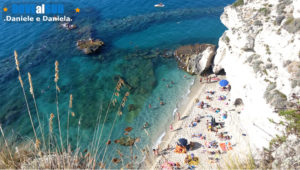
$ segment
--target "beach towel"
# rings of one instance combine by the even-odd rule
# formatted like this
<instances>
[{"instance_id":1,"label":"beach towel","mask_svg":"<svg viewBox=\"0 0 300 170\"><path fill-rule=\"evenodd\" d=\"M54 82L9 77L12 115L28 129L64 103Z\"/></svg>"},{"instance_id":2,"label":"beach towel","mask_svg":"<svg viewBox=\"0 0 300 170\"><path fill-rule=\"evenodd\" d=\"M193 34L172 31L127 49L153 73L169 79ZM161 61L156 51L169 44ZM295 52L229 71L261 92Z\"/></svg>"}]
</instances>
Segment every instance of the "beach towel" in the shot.
<instances>
[{"instance_id":1,"label":"beach towel","mask_svg":"<svg viewBox=\"0 0 300 170\"><path fill-rule=\"evenodd\" d=\"M199 164L199 158L191 155L189 155L185 158L185 162L189 164L188 165L192 166L193 164L194 166Z\"/></svg>"},{"instance_id":2,"label":"beach towel","mask_svg":"<svg viewBox=\"0 0 300 170\"><path fill-rule=\"evenodd\" d=\"M187 151L186 147L181 147L183 146L176 145L175 151L173 152L178 153L186 153Z\"/></svg>"},{"instance_id":3,"label":"beach towel","mask_svg":"<svg viewBox=\"0 0 300 170\"><path fill-rule=\"evenodd\" d=\"M228 150L232 150L232 146L230 142L227 143L227 148Z\"/></svg>"},{"instance_id":4,"label":"beach towel","mask_svg":"<svg viewBox=\"0 0 300 170\"><path fill-rule=\"evenodd\" d=\"M168 162L166 162L160 167L164 170L172 170L173 169L172 165Z\"/></svg>"},{"instance_id":5,"label":"beach towel","mask_svg":"<svg viewBox=\"0 0 300 170\"><path fill-rule=\"evenodd\" d=\"M224 143L220 143L220 147L223 152L226 152L228 150L226 148L226 144Z\"/></svg>"},{"instance_id":6,"label":"beach towel","mask_svg":"<svg viewBox=\"0 0 300 170\"><path fill-rule=\"evenodd\" d=\"M220 143L220 148L223 149L221 150L225 152L226 151L232 150L232 146L230 142L225 142L227 143Z\"/></svg>"}]
</instances>

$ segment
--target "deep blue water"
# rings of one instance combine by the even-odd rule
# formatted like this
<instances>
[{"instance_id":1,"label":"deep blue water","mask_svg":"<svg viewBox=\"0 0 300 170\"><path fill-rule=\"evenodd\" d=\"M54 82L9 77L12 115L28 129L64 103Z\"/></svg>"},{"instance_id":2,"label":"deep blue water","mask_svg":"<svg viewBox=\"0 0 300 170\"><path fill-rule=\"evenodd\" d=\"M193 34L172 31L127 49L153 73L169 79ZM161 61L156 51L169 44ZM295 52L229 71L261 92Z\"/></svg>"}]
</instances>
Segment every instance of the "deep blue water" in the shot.
<instances>
[{"instance_id":1,"label":"deep blue water","mask_svg":"<svg viewBox=\"0 0 300 170\"><path fill-rule=\"evenodd\" d=\"M73 9L78 8L82 9L79 15L74 17L73 22L78 25L78 29L70 31L63 30L55 23L8 23L0 22L0 31L1 35L0 44L0 104L0 122L8 132L12 130L24 136L32 136L32 130L27 114L22 91L18 83L17 74L14 64L13 50L17 50L20 56L21 71L29 97L29 102L33 115L35 114L33 102L28 90L27 72L31 72L41 118L45 129L48 129L48 121L50 113L56 114L54 75L54 61L59 60L60 76L59 85L61 90L59 98L62 126L64 130L66 129L68 102L69 94L73 94L74 99L72 111L77 115L70 120L70 139L72 143L77 143L77 135L78 121L81 120L80 131L80 146L85 149L91 140L92 135L97 122L97 115L100 104L106 109L116 84L116 77L121 76L132 88L124 87L122 94L127 90L131 93L124 109L122 117L118 118L111 139L116 139L123 136L123 129L129 126L133 127L133 131L129 134L134 137L141 137L141 142L137 144L141 149L147 145L152 146L168 125L173 118L173 110L179 106L183 96L187 94L189 86L193 83L193 77L178 69L175 59L163 58L158 55L166 51L172 50L182 45L197 43L211 43L217 45L218 39L225 30L219 19L224 7L234 0L198 0L164 0L165 8L154 8L153 5L161 1L137 0L96 0L82 1L65 0L69 6L68 14L73 15ZM99 54L91 56L84 55L75 48L76 40L90 37L102 39L106 45ZM107 141L109 132L116 112L116 108L109 111L104 130L105 134L101 146ZM113 144L110 151L106 156L106 160L110 160L115 154L116 149L120 149L125 152L128 148ZM146 121L151 125L148 129L151 137L147 136L141 128ZM101 127L104 120L105 111L103 111L100 123ZM158 98L165 102L165 106L160 106ZM57 133L57 122L54 122L54 128ZM0 2L1 8L8 0ZM62 136L66 139L66 132L64 131ZM34 116L35 123L37 127L37 121ZM147 108L150 103L152 108ZM130 104L132 110L128 109ZM185 74L188 78L183 78ZM58 0L54 2L62 2Z\"/></svg>"}]
</instances>

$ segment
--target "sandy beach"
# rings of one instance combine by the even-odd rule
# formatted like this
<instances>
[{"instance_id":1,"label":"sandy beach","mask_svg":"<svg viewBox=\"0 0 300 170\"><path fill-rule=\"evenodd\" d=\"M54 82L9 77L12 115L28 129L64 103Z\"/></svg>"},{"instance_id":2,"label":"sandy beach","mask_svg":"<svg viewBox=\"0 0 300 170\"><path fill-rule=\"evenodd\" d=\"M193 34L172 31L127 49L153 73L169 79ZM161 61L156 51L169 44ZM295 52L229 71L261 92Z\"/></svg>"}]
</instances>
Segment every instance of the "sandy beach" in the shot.
<instances>
[{"instance_id":1,"label":"sandy beach","mask_svg":"<svg viewBox=\"0 0 300 170\"><path fill-rule=\"evenodd\" d=\"M204 78L200 84L200 77L196 77L194 85L191 87L191 91L184 102L186 104L178 109L177 113L180 113L180 121L177 116L174 121L169 123L172 124L173 130L169 129L158 147L159 149L159 155L151 154L151 158L147 161L149 166L152 169L165 169L161 167L164 165L177 164L172 167L177 169L179 164L181 168L192 168L185 161L185 157L192 154L199 159L198 165L193 166L193 168L210 169L226 169L226 165L233 160L242 162L250 153L248 138L243 129L238 117L238 115L243 108L242 105L235 107L230 99L230 93L228 90L222 91L218 82L218 81L207 83ZM193 142L194 146L185 153L176 153L175 150L179 138L183 138L187 139L188 143ZM208 130L208 127L213 117L217 123L222 124L222 127L219 126L217 132ZM205 104L203 109L199 107L199 104L202 100ZM225 100L219 100L219 96L226 96ZM219 76L218 79L227 79L223 76ZM213 94L208 93L208 91L213 91ZM225 113L227 118L223 118ZM210 143L215 143L213 147ZM216 112L217 107L220 111ZM208 95L211 99L207 99Z\"/></svg>"}]
</instances>

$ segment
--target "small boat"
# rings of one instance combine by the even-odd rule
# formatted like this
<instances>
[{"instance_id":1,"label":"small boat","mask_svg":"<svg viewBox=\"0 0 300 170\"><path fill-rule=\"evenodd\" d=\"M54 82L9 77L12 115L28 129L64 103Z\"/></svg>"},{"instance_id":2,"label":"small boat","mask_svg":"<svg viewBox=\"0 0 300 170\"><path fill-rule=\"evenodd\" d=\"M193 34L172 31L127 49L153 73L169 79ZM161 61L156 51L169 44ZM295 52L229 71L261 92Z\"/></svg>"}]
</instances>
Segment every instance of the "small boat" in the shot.
<instances>
[{"instance_id":1,"label":"small boat","mask_svg":"<svg viewBox=\"0 0 300 170\"><path fill-rule=\"evenodd\" d=\"M162 3L158 3L160 4L155 4L154 7L162 7L166 6Z\"/></svg>"}]
</instances>

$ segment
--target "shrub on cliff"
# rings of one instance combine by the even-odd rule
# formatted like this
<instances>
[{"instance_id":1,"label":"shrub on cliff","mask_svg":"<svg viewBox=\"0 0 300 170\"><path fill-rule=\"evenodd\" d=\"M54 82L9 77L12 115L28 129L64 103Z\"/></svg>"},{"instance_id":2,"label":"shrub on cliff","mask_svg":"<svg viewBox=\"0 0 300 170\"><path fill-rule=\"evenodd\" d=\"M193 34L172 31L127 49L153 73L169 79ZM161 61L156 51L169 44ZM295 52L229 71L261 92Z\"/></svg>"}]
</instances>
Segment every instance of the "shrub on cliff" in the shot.
<instances>
[{"instance_id":1,"label":"shrub on cliff","mask_svg":"<svg viewBox=\"0 0 300 170\"><path fill-rule=\"evenodd\" d=\"M242 0L236 0L238 1L234 2L232 6L235 7L239 6L244 5L244 1Z\"/></svg>"},{"instance_id":2,"label":"shrub on cliff","mask_svg":"<svg viewBox=\"0 0 300 170\"><path fill-rule=\"evenodd\" d=\"M259 11L261 13L265 16L266 16L272 12L267 8L260 8Z\"/></svg>"},{"instance_id":3,"label":"shrub on cliff","mask_svg":"<svg viewBox=\"0 0 300 170\"><path fill-rule=\"evenodd\" d=\"M288 17L283 26L283 28L289 32L290 33L295 33L299 31L300 31L300 19L298 18L296 19L292 17Z\"/></svg>"},{"instance_id":4,"label":"shrub on cliff","mask_svg":"<svg viewBox=\"0 0 300 170\"><path fill-rule=\"evenodd\" d=\"M297 110L293 110L294 109L290 110L285 110L280 112L279 115L284 117L287 121L286 126L286 130L288 134L290 133L297 134L295 135L300 136L300 112Z\"/></svg>"}]
</instances>

